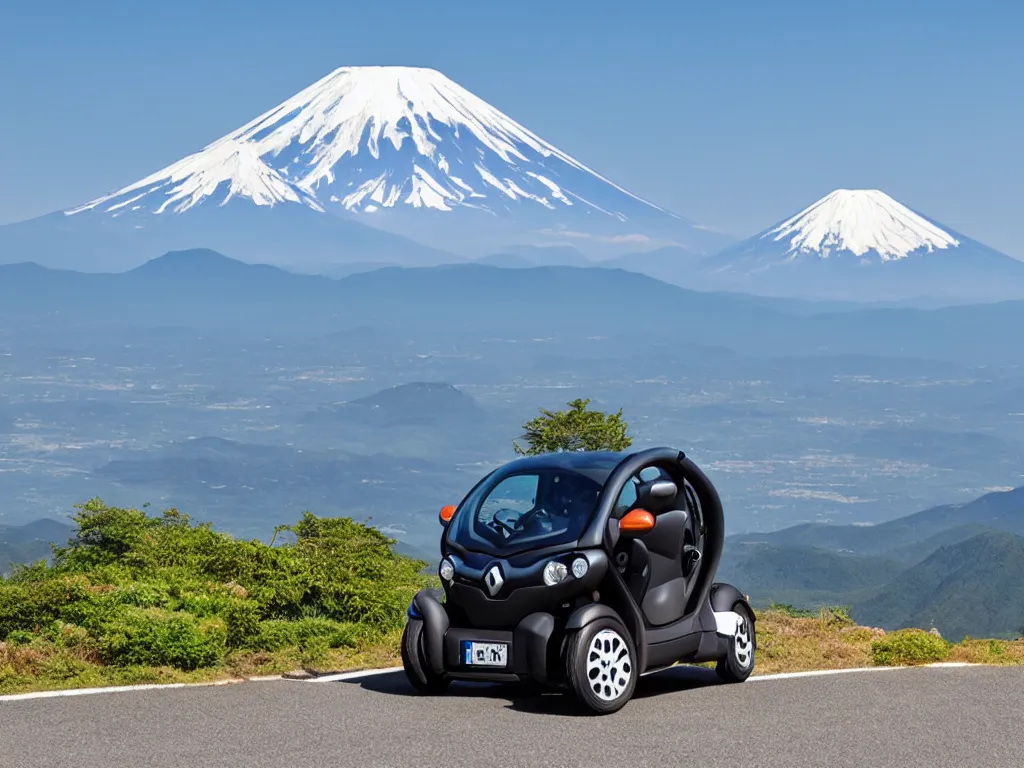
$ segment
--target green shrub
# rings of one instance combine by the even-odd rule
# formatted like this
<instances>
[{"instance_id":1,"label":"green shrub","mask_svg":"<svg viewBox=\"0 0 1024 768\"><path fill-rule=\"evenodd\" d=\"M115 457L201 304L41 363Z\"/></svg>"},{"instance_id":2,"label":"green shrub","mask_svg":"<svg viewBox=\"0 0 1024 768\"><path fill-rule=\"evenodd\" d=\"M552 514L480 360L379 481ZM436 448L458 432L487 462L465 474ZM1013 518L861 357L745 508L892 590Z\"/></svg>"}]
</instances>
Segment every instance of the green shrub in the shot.
<instances>
[{"instance_id":1,"label":"green shrub","mask_svg":"<svg viewBox=\"0 0 1024 768\"><path fill-rule=\"evenodd\" d=\"M0 580L0 641L17 629L35 630L63 617L63 611L68 605L80 601L89 601L93 596L89 591L89 582L81 577L63 577L32 583L6 583Z\"/></svg>"},{"instance_id":2,"label":"green shrub","mask_svg":"<svg viewBox=\"0 0 1024 768\"><path fill-rule=\"evenodd\" d=\"M52 564L38 563L0 579L0 641L37 644L48 653L71 655L55 663L54 676L63 679L78 669L68 658L95 660L145 678L153 667L169 666L186 671L223 664L231 651L270 652L294 648L306 658L319 658L330 649L353 648L379 639L401 626L410 598L427 583L422 562L393 553L393 542L375 529L346 518L321 518L306 512L294 526L279 526L271 543L237 540L172 509L155 516L136 509L110 507L97 498L77 507L75 534L65 547L55 547Z\"/></svg>"},{"instance_id":3,"label":"green shrub","mask_svg":"<svg viewBox=\"0 0 1024 768\"><path fill-rule=\"evenodd\" d=\"M314 664L323 659L326 655L330 647L328 640L322 636L310 636L300 645L301 655L301 660L304 665Z\"/></svg>"},{"instance_id":4,"label":"green shrub","mask_svg":"<svg viewBox=\"0 0 1024 768\"><path fill-rule=\"evenodd\" d=\"M257 607L253 602L245 600L233 600L225 605L220 612L226 626L226 644L228 649L235 649L251 647L258 647L258 640L261 634L260 615Z\"/></svg>"},{"instance_id":5,"label":"green shrub","mask_svg":"<svg viewBox=\"0 0 1024 768\"><path fill-rule=\"evenodd\" d=\"M90 671L90 666L80 659L66 653L59 653L48 659L41 665L40 676L47 679L58 682L65 682L79 678Z\"/></svg>"},{"instance_id":6,"label":"green shrub","mask_svg":"<svg viewBox=\"0 0 1024 768\"><path fill-rule=\"evenodd\" d=\"M20 629L9 632L6 638L6 642L12 645L16 646L29 645L36 637L31 631Z\"/></svg>"},{"instance_id":7,"label":"green shrub","mask_svg":"<svg viewBox=\"0 0 1024 768\"><path fill-rule=\"evenodd\" d=\"M298 640L294 622L286 620L269 620L260 622L258 634L252 642L253 647L271 652L298 645Z\"/></svg>"},{"instance_id":8,"label":"green shrub","mask_svg":"<svg viewBox=\"0 0 1024 768\"><path fill-rule=\"evenodd\" d=\"M990 639L988 643L988 650L990 654L998 656L1003 655L1007 652L1007 644L997 639Z\"/></svg>"},{"instance_id":9,"label":"green shrub","mask_svg":"<svg viewBox=\"0 0 1024 768\"><path fill-rule=\"evenodd\" d=\"M58 620L54 622L41 633L42 637L58 648L65 649L88 648L93 645L93 641L87 629L79 626Z\"/></svg>"},{"instance_id":10,"label":"green shrub","mask_svg":"<svg viewBox=\"0 0 1024 768\"><path fill-rule=\"evenodd\" d=\"M887 635L883 638L872 642L872 652L874 663L880 666L892 666L911 665L938 662L946 658L952 645L941 637L920 629L902 629Z\"/></svg>"},{"instance_id":11,"label":"green shrub","mask_svg":"<svg viewBox=\"0 0 1024 768\"><path fill-rule=\"evenodd\" d=\"M171 602L171 597L166 586L149 582L135 581L119 587L109 594L108 602L113 605L122 605L143 608L159 608L168 607Z\"/></svg>"},{"instance_id":12,"label":"green shrub","mask_svg":"<svg viewBox=\"0 0 1024 768\"><path fill-rule=\"evenodd\" d=\"M188 614L154 609L127 608L111 619L105 627L99 643L99 653L105 663L113 665L171 666L185 671L215 666L222 660L226 647L226 631L223 620L201 621Z\"/></svg>"}]
</instances>

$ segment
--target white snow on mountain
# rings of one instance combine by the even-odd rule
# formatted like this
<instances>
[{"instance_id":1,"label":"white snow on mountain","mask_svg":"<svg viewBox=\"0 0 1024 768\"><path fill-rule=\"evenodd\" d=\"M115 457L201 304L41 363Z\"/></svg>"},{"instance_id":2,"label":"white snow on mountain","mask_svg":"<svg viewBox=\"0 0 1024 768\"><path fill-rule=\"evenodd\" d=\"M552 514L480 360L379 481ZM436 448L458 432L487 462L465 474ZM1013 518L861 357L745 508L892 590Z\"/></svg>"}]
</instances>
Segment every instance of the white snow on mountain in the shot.
<instances>
[{"instance_id":1,"label":"white snow on mountain","mask_svg":"<svg viewBox=\"0 0 1024 768\"><path fill-rule=\"evenodd\" d=\"M814 253L825 259L837 251L848 251L859 257L874 251L882 261L901 259L916 251L955 248L960 244L956 238L879 190L854 190L840 189L834 191L762 235L761 239L771 239L777 242L789 239L789 246L786 252L791 259L802 253Z\"/></svg>"},{"instance_id":2,"label":"white snow on mountain","mask_svg":"<svg viewBox=\"0 0 1024 768\"><path fill-rule=\"evenodd\" d=\"M520 202L552 210L578 207L625 221L637 209L676 217L626 191L547 142L439 72L421 67L342 67L237 130L192 155L115 192L66 212L105 211L117 216L126 211L147 213L184 212L208 199L221 206L233 198L247 198L261 207L293 202L318 210L366 212L401 206L449 211L461 206L493 211Z\"/></svg>"},{"instance_id":3,"label":"white snow on mountain","mask_svg":"<svg viewBox=\"0 0 1024 768\"><path fill-rule=\"evenodd\" d=\"M136 211L148 204L155 205L152 213L162 213L169 208L179 212L187 210L215 192L221 185L226 185L222 205L234 197L248 198L257 205L272 205L282 202L301 202L319 211L323 210L314 197L285 180L282 175L261 160L256 148L250 144L224 139L208 147L204 152L190 156L111 195L91 202L67 213L75 213L99 207L114 214L123 209Z\"/></svg>"}]
</instances>

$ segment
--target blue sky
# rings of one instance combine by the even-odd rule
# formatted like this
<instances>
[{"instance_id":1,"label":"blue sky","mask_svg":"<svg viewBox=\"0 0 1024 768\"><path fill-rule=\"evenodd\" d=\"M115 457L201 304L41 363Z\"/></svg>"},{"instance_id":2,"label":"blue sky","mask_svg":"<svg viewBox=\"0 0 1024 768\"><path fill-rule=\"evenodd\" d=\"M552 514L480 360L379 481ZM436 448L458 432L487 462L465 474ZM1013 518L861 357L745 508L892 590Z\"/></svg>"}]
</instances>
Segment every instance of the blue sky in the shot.
<instances>
[{"instance_id":1,"label":"blue sky","mask_svg":"<svg viewBox=\"0 0 1024 768\"><path fill-rule=\"evenodd\" d=\"M660 2L369 2L307 0L299 4L181 0L164 3L5 0L0 10L0 224L75 205L141 178L237 127L340 65L399 64L435 67L559 147L634 192L700 222L743 236L764 228L837 187L876 187L954 229L1024 259L1024 45L1024 3L1000 2Z\"/></svg>"}]
</instances>

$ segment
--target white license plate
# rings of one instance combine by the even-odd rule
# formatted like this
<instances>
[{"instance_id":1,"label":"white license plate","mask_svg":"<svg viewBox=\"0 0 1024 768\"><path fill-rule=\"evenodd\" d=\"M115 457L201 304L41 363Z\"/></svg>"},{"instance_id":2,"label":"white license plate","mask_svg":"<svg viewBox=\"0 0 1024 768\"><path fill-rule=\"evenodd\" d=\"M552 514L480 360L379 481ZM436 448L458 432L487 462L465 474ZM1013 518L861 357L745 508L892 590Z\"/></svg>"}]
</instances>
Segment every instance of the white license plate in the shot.
<instances>
[{"instance_id":1,"label":"white license plate","mask_svg":"<svg viewBox=\"0 0 1024 768\"><path fill-rule=\"evenodd\" d=\"M464 663L468 665L491 666L507 666L508 645L504 643L467 642L463 643Z\"/></svg>"}]
</instances>

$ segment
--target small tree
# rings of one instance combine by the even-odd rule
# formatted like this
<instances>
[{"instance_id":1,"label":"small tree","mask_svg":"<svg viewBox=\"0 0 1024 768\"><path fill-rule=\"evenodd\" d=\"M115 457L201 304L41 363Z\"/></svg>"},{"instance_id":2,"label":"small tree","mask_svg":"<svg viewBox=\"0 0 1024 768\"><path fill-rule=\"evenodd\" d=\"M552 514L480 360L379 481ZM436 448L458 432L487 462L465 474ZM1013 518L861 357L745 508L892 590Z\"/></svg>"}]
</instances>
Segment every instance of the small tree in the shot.
<instances>
[{"instance_id":1,"label":"small tree","mask_svg":"<svg viewBox=\"0 0 1024 768\"><path fill-rule=\"evenodd\" d=\"M523 425L524 433L521 439L528 443L525 449L513 440L514 451L520 456L535 455L562 451L599 450L621 451L632 445L632 438L627 435L628 424L622 419L622 409L613 414L606 414L600 411L586 410L591 399L577 399L568 403L569 410L555 412L545 409L539 409L542 414Z\"/></svg>"}]
</instances>

